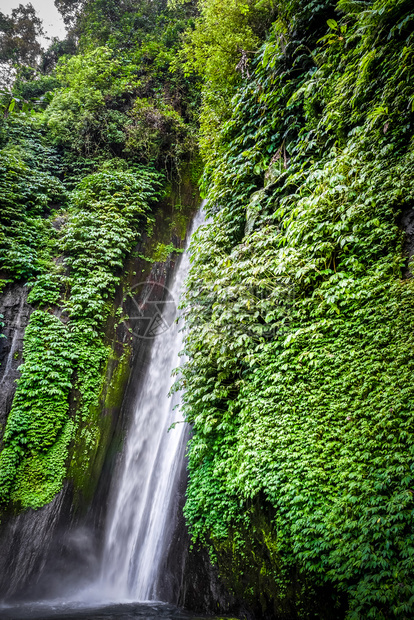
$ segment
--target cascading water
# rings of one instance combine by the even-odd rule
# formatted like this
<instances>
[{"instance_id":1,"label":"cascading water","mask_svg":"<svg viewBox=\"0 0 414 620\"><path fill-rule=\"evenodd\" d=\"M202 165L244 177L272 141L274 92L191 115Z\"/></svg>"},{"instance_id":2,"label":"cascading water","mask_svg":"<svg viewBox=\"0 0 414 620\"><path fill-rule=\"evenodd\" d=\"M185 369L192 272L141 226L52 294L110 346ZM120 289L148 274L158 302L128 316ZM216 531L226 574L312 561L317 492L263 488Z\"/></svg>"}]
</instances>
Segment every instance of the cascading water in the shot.
<instances>
[{"instance_id":1,"label":"cascading water","mask_svg":"<svg viewBox=\"0 0 414 620\"><path fill-rule=\"evenodd\" d=\"M179 353L183 348L183 337L180 326L172 320L190 265L189 254L185 251L175 273L166 302L159 297L153 307L166 309L143 318L149 322L145 330L145 337L155 337L150 349L148 363L141 379L120 463L112 479L100 566L96 571L92 531L87 527L70 530L65 537L59 528L59 519L64 510L65 492L61 493L46 507L33 515L20 515L10 525L5 537L13 543L12 556L18 560L9 566L13 574L9 589L12 595L18 588L18 582L29 574L36 593L37 574L40 578L40 596L18 604L15 599L0 601L1 618L16 620L25 619L70 618L78 620L90 620L104 617L113 620L137 618L148 620L194 620L192 616L176 607L182 587L182 558L173 554L181 548L180 534L174 547L174 536L180 523L179 512L181 504L180 489L183 479L184 456L188 431L178 407L180 395L168 396L172 381L172 372L180 363ZM53 561L56 553L62 562L72 550L72 566L62 571L62 565ZM190 236L204 221L203 206L194 219ZM144 306L152 307L145 295L151 292L151 284L147 283L139 297ZM89 575L78 575L78 569L88 565L91 556ZM206 569L207 581L213 577ZM10 554L5 554L5 563Z\"/></svg>"},{"instance_id":2,"label":"cascading water","mask_svg":"<svg viewBox=\"0 0 414 620\"><path fill-rule=\"evenodd\" d=\"M148 368L136 403L134 415L127 437L122 463L109 499L110 508L105 538L100 583L100 590L113 601L132 600L139 601L159 599L160 565L163 555L170 541L171 531L168 521L178 476L183 463L187 433L186 427L176 406L180 396L168 397L172 371L180 364L179 353L182 349L183 337L178 325L174 322L169 329L157 337L152 346ZM187 251L183 256L171 287L172 298L177 301L190 265ZM195 218L192 229L197 229L204 221L202 208ZM169 433L168 428L176 421L180 422Z\"/></svg>"}]
</instances>

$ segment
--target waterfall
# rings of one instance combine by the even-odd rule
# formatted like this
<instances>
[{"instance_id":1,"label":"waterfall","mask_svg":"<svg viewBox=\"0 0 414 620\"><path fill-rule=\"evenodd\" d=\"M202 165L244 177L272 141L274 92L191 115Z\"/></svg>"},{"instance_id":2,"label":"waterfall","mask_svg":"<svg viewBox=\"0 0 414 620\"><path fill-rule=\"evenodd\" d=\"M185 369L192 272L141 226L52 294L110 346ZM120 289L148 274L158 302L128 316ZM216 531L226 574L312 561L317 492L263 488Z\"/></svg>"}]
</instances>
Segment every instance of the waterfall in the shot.
<instances>
[{"instance_id":1,"label":"waterfall","mask_svg":"<svg viewBox=\"0 0 414 620\"><path fill-rule=\"evenodd\" d=\"M70 520L72 498L69 484L49 504L36 512L29 511L10 520L1 532L0 575L4 577L0 614L1 618L58 618L64 611L66 618L89 620L103 617L98 609L106 609L108 619L130 617L172 618L176 612L163 601L176 605L180 595L183 561L181 550L182 520L178 517L182 499L183 476L188 429L179 410L180 394L168 395L172 382L172 371L180 365L183 342L182 326L175 322L180 295L190 266L188 245L178 263L167 295L161 295L163 277L156 283L144 282L137 297L137 321L139 329L132 329L137 338L151 338L151 345L143 347L148 353L136 391L135 401L128 409L130 420L120 460L112 476L109 494L105 493L107 503L106 524L102 533L100 521ZM205 221L202 207L194 220L189 236ZM19 300L19 311L16 325L20 327L23 306ZM211 575L207 566L206 583L209 592ZM13 339L11 349L17 351L17 339ZM154 299L151 288L158 288Z\"/></svg>"},{"instance_id":2,"label":"waterfall","mask_svg":"<svg viewBox=\"0 0 414 620\"><path fill-rule=\"evenodd\" d=\"M169 517L184 457L187 435L187 430L178 407L179 395L167 396L172 382L171 373L180 363L179 353L183 347L183 336L178 325L174 321L168 329L156 337L151 349L149 364L135 405L133 417L126 439L122 460L109 497L110 507L104 541L104 547L100 579L100 591L113 601L134 600L139 601L159 599L160 565L173 533L170 526ZM185 251L177 270L170 290L171 296L177 305L182 288L190 266L189 255ZM191 232L203 224L204 216L201 209L195 218ZM175 422L179 422L168 432L169 427Z\"/></svg>"}]
</instances>

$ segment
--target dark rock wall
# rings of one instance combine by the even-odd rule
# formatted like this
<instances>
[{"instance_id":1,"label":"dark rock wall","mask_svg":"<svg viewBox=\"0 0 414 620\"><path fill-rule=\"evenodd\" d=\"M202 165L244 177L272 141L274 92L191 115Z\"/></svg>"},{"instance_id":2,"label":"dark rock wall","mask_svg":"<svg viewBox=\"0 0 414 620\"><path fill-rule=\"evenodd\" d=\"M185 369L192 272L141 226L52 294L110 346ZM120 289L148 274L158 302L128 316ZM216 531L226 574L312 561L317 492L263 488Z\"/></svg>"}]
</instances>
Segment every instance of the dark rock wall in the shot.
<instances>
[{"instance_id":1,"label":"dark rock wall","mask_svg":"<svg viewBox=\"0 0 414 620\"><path fill-rule=\"evenodd\" d=\"M51 554L56 551L56 541L60 532L68 520L71 508L71 494L69 485L65 485L59 494L48 505L37 511L32 510L6 519L0 534L0 601L12 599L16 597L19 599L30 598L31 594L39 592L39 583L42 579Z\"/></svg>"},{"instance_id":2,"label":"dark rock wall","mask_svg":"<svg viewBox=\"0 0 414 620\"><path fill-rule=\"evenodd\" d=\"M213 614L235 614L240 617L250 616L243 603L230 594L221 580L217 570L211 563L206 549L197 546L192 548L191 539L183 514L187 481L187 473L186 462L184 459L180 477L177 483L177 491L175 495L173 504L170 508L169 520L172 532L170 545L165 551L164 561L160 571L162 578L159 584L159 590L160 598L180 607L186 608L195 612Z\"/></svg>"},{"instance_id":3,"label":"dark rock wall","mask_svg":"<svg viewBox=\"0 0 414 620\"><path fill-rule=\"evenodd\" d=\"M22 362L23 337L31 312L31 308L27 303L27 288L22 285L14 285L8 287L0 297L0 314L4 316L0 320L4 325L1 331L3 335L0 339L0 438L3 434L4 428L12 403L16 387L16 380L19 376L18 368Z\"/></svg>"}]
</instances>

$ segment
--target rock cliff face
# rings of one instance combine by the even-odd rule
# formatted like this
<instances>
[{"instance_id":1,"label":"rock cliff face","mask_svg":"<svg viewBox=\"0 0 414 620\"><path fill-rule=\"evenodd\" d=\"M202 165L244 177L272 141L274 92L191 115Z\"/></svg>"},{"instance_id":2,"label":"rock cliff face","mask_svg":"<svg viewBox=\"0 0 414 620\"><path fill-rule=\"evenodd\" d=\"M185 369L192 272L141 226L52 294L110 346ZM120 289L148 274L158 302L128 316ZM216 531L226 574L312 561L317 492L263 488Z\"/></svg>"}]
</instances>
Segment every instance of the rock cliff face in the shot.
<instances>
[{"instance_id":1,"label":"rock cliff face","mask_svg":"<svg viewBox=\"0 0 414 620\"><path fill-rule=\"evenodd\" d=\"M166 599L176 605L199 613L235 615L239 617L253 617L251 611L242 600L238 599L230 593L221 579L216 568L211 563L206 549L198 546L192 548L190 536L184 520L183 511L187 481L187 472L186 463L183 463L175 505L172 507L170 523L174 533L170 546L167 551L161 571L164 576L163 586Z\"/></svg>"},{"instance_id":2,"label":"rock cliff face","mask_svg":"<svg viewBox=\"0 0 414 620\"><path fill-rule=\"evenodd\" d=\"M0 320L4 325L2 332L4 337L0 337L0 436L2 435L5 423L12 404L16 386L15 382L19 375L18 368L22 361L22 353L24 332L29 320L31 309L27 302L27 290L25 286L21 285L13 285L6 289L4 293L0 296L0 315L4 316Z\"/></svg>"},{"instance_id":3,"label":"rock cliff face","mask_svg":"<svg viewBox=\"0 0 414 620\"><path fill-rule=\"evenodd\" d=\"M59 553L59 546L63 549L64 532L71 519L71 492L69 484L65 486L59 494L53 499L51 503L36 511L31 509L18 515L9 515L2 527L0 537L0 601L19 600L40 594L44 591L41 584L51 557Z\"/></svg>"}]
</instances>

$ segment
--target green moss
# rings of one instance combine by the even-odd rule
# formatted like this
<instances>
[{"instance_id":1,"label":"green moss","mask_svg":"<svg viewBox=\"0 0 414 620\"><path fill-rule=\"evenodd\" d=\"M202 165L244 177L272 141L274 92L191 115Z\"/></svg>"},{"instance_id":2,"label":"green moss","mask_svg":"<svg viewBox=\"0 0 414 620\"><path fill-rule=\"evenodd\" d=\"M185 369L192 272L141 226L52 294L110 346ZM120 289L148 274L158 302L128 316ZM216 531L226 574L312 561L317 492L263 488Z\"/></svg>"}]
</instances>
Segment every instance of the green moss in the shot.
<instances>
[{"instance_id":1,"label":"green moss","mask_svg":"<svg viewBox=\"0 0 414 620\"><path fill-rule=\"evenodd\" d=\"M101 374L100 385L100 393L95 402L88 407L87 415L81 415L82 405L78 410L77 416L79 420L71 451L72 455L67 475L74 485L75 496L74 500L76 506L85 506L92 497L98 481L107 449L110 441L113 428L114 417L118 414L121 407L126 385L128 381L132 351L131 347L125 347L122 356L118 359L112 352Z\"/></svg>"},{"instance_id":2,"label":"green moss","mask_svg":"<svg viewBox=\"0 0 414 620\"><path fill-rule=\"evenodd\" d=\"M62 487L63 481L66 475L66 463L68 455L68 448L74 434L74 424L72 420L68 420L62 430L59 437L51 448L43 453L36 452L26 457L17 474L14 488L10 498L16 506L38 508L50 502Z\"/></svg>"},{"instance_id":3,"label":"green moss","mask_svg":"<svg viewBox=\"0 0 414 620\"><path fill-rule=\"evenodd\" d=\"M103 405L104 410L110 412L118 410L121 406L124 393L129 377L130 369L130 362L132 354L132 350L131 347L126 347L122 356L116 363L116 367L114 372L108 385L105 385L106 394L105 395L105 399Z\"/></svg>"},{"instance_id":4,"label":"green moss","mask_svg":"<svg viewBox=\"0 0 414 620\"><path fill-rule=\"evenodd\" d=\"M171 227L175 235L182 241L184 240L188 231L188 223L191 216L193 212L193 208L184 205L176 204L174 210Z\"/></svg>"},{"instance_id":5,"label":"green moss","mask_svg":"<svg viewBox=\"0 0 414 620\"><path fill-rule=\"evenodd\" d=\"M175 235L181 242L185 239L188 229L188 225L200 203L200 199L197 185L193 184L192 178L198 178L200 162L196 157L194 161L182 164L177 179L173 182L168 184L165 196L155 216L155 224L143 251L143 255L150 261L164 262L168 256L175 248L171 240ZM194 167L197 172L191 174Z\"/></svg>"}]
</instances>

